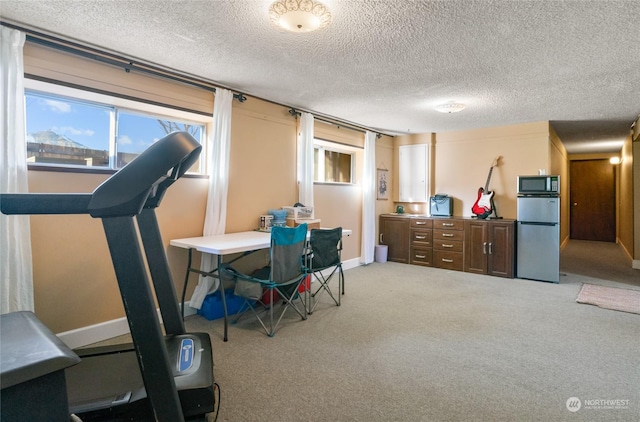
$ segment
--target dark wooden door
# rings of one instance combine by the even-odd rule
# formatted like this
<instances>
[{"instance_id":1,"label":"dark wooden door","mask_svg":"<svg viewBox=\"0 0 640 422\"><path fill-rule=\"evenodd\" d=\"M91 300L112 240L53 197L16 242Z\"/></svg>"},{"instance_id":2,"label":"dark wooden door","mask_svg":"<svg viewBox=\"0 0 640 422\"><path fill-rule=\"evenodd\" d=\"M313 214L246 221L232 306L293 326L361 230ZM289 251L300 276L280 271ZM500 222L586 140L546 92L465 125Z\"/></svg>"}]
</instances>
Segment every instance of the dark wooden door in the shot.
<instances>
[{"instance_id":1,"label":"dark wooden door","mask_svg":"<svg viewBox=\"0 0 640 422\"><path fill-rule=\"evenodd\" d=\"M511 221L492 221L489 226L489 256L487 273L490 275L511 278L513 278L514 260L514 239L515 223Z\"/></svg>"},{"instance_id":2,"label":"dark wooden door","mask_svg":"<svg viewBox=\"0 0 640 422\"><path fill-rule=\"evenodd\" d=\"M487 268L487 244L488 238L487 225L487 221L481 220L465 220L464 253L465 253L464 266L464 271L482 274L486 274Z\"/></svg>"},{"instance_id":3,"label":"dark wooden door","mask_svg":"<svg viewBox=\"0 0 640 422\"><path fill-rule=\"evenodd\" d=\"M570 163L570 239L615 242L616 238L615 187L614 166L607 160L575 160Z\"/></svg>"},{"instance_id":4,"label":"dark wooden door","mask_svg":"<svg viewBox=\"0 0 640 422\"><path fill-rule=\"evenodd\" d=\"M405 263L409 262L410 228L410 222L408 218L390 217L380 217L380 231L381 235L380 242L382 244L388 245L388 260L394 262Z\"/></svg>"}]
</instances>

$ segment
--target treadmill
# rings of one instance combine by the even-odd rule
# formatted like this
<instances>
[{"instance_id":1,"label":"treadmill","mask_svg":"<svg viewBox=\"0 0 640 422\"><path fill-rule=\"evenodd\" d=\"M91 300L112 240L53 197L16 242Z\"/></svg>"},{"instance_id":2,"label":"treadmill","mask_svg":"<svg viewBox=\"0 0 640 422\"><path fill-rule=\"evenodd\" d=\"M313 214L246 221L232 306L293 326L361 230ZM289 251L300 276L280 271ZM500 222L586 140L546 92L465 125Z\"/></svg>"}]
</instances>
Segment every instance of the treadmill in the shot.
<instances>
[{"instance_id":1,"label":"treadmill","mask_svg":"<svg viewBox=\"0 0 640 422\"><path fill-rule=\"evenodd\" d=\"M198 158L202 147L188 132L174 132L159 140L89 194L0 194L0 208L3 214L88 214L102 221L133 342L128 344L74 350L81 358L80 363L65 370L69 410L84 421L205 421L207 413L213 412L215 403L213 365L213 354L208 333L186 333L155 213L167 189L190 168ZM149 280L150 275L164 326L163 334Z\"/></svg>"}]
</instances>

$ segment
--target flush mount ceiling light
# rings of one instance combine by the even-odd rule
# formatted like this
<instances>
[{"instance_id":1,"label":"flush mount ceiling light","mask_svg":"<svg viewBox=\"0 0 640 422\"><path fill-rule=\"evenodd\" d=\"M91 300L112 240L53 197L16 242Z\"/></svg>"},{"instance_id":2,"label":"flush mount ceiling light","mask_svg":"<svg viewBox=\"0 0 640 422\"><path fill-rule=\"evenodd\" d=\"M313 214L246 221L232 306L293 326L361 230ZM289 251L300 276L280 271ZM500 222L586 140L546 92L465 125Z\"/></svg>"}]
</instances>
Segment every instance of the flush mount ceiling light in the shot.
<instances>
[{"instance_id":1,"label":"flush mount ceiling light","mask_svg":"<svg viewBox=\"0 0 640 422\"><path fill-rule=\"evenodd\" d=\"M328 8L323 4L317 1L311 0L281 0L273 2L269 8L269 15L272 22L286 30L300 33L313 31L327 27L331 22L332 16Z\"/></svg>"},{"instance_id":2,"label":"flush mount ceiling light","mask_svg":"<svg viewBox=\"0 0 640 422\"><path fill-rule=\"evenodd\" d=\"M453 102L450 102L438 105L435 108L435 110L444 113L453 113L461 111L466 108L466 105L461 103L457 103L452 101Z\"/></svg>"}]
</instances>

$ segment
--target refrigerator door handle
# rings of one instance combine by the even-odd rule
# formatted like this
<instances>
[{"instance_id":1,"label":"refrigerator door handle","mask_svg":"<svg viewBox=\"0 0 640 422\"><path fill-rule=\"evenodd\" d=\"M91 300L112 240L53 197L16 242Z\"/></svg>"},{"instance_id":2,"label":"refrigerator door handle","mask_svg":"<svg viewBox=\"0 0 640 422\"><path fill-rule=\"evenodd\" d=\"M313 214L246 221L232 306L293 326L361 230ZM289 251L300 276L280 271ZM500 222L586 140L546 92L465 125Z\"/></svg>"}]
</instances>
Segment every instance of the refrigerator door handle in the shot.
<instances>
[{"instance_id":1,"label":"refrigerator door handle","mask_svg":"<svg viewBox=\"0 0 640 422\"><path fill-rule=\"evenodd\" d=\"M522 221L518 221L519 224L524 225L528 225L547 226L554 226L558 225L558 223L548 222L534 222Z\"/></svg>"}]
</instances>

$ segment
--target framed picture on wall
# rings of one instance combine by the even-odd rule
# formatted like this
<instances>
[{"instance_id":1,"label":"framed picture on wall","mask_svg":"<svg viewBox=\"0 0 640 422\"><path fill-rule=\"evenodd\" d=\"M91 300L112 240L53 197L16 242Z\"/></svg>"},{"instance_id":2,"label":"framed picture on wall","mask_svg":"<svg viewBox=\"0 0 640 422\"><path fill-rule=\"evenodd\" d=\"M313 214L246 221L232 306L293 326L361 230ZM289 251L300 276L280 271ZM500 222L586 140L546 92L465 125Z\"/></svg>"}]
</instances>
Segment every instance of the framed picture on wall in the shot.
<instances>
[{"instance_id":1,"label":"framed picture on wall","mask_svg":"<svg viewBox=\"0 0 640 422\"><path fill-rule=\"evenodd\" d=\"M377 200L388 200L389 198L388 170L384 169L377 169L377 189L376 187L377 195Z\"/></svg>"}]
</instances>

